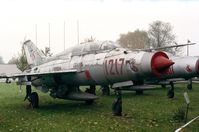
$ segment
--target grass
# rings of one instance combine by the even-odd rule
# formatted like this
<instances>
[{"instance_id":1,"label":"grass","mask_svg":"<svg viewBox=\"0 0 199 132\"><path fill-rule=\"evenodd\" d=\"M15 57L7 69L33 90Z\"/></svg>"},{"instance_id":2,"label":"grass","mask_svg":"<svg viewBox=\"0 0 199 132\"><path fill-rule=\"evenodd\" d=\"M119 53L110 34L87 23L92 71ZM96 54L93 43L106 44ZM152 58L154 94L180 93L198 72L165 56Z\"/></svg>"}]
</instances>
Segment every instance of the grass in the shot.
<instances>
[{"instance_id":1,"label":"grass","mask_svg":"<svg viewBox=\"0 0 199 132\"><path fill-rule=\"evenodd\" d=\"M167 89L159 89L151 91L145 91L143 95L136 95L135 92L123 92L123 117L116 117L112 115L111 107L113 102L115 98L113 91L111 96L100 96L101 93L99 89L97 89L97 94L101 97L92 105L87 105L83 102L70 101L66 100L55 99L51 98L48 94L42 93L38 91L40 99L40 105L39 109L32 109L28 108L28 101L23 101L25 94L25 90L24 86L21 93L19 87L14 84L8 84L0 83L0 132L15 131L13 132L22 131L35 131L42 132L46 131L73 132L73 131L78 132L87 131L95 132L101 131L106 132L112 131L116 132L143 131L149 131L158 132L162 131L167 132L173 131L183 125L183 122L177 122L173 119L174 113L177 109L182 107L186 108L184 101L183 93L186 89L184 84L177 85L175 89L175 99L169 99L166 97ZM188 120L189 120L199 115L199 85L195 84L193 86L193 90L188 93L191 101L188 116ZM192 124L185 130L190 131L199 131L199 121L197 121Z\"/></svg>"}]
</instances>

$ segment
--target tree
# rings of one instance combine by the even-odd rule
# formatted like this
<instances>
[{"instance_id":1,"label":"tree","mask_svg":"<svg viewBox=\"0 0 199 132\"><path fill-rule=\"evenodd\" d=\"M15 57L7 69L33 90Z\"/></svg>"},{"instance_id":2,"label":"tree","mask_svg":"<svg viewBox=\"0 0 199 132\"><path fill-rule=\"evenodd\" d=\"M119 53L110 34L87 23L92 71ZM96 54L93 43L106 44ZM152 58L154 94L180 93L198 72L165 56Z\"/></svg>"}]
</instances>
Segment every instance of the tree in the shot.
<instances>
[{"instance_id":1,"label":"tree","mask_svg":"<svg viewBox=\"0 0 199 132\"><path fill-rule=\"evenodd\" d=\"M0 64L4 64L3 58L0 56Z\"/></svg>"},{"instance_id":2,"label":"tree","mask_svg":"<svg viewBox=\"0 0 199 132\"><path fill-rule=\"evenodd\" d=\"M26 58L25 53L23 49L23 47L21 51L23 51L17 55L19 56L17 57L13 57L9 60L8 64L16 64L17 65L17 69L18 67L22 72L29 68L29 66Z\"/></svg>"},{"instance_id":3,"label":"tree","mask_svg":"<svg viewBox=\"0 0 199 132\"><path fill-rule=\"evenodd\" d=\"M18 58L13 56L8 62L8 64L17 64L18 60L16 59Z\"/></svg>"},{"instance_id":4,"label":"tree","mask_svg":"<svg viewBox=\"0 0 199 132\"><path fill-rule=\"evenodd\" d=\"M22 52L23 53L19 54L19 56L17 60L17 66L22 72L28 69L29 69L29 67L26 57L25 53L23 48L22 47Z\"/></svg>"},{"instance_id":5,"label":"tree","mask_svg":"<svg viewBox=\"0 0 199 132\"><path fill-rule=\"evenodd\" d=\"M150 24L149 25L148 35L149 37L149 45L146 47L155 48L161 47L168 46L172 45L176 43L175 38L175 36L172 31L173 31L173 28L170 23L168 23L157 20L158 21L155 21ZM176 50L169 48L168 48L164 50L173 54L177 53L176 52ZM179 52L179 47L178 50Z\"/></svg>"},{"instance_id":6,"label":"tree","mask_svg":"<svg viewBox=\"0 0 199 132\"><path fill-rule=\"evenodd\" d=\"M146 31L137 29L138 30L136 30L133 32L129 32L126 34L121 34L119 39L118 40L119 44L123 47L131 49L131 50L136 49L142 49L146 47L147 44L148 46L149 40L148 35Z\"/></svg>"}]
</instances>

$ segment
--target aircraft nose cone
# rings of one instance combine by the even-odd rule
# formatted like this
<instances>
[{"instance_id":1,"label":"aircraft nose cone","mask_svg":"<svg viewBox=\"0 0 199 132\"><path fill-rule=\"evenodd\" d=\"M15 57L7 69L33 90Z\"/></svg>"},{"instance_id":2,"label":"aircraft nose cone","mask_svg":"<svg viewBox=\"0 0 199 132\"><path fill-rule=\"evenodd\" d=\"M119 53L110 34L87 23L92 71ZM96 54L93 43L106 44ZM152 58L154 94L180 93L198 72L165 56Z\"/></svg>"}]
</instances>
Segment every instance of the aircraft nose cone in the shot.
<instances>
[{"instance_id":1,"label":"aircraft nose cone","mask_svg":"<svg viewBox=\"0 0 199 132\"><path fill-rule=\"evenodd\" d=\"M174 64L174 62L170 60L169 59L169 58L165 53L160 51L161 52L156 52L153 56L151 62L152 73L155 75L159 76L165 74L166 74L170 67L170 66Z\"/></svg>"}]
</instances>

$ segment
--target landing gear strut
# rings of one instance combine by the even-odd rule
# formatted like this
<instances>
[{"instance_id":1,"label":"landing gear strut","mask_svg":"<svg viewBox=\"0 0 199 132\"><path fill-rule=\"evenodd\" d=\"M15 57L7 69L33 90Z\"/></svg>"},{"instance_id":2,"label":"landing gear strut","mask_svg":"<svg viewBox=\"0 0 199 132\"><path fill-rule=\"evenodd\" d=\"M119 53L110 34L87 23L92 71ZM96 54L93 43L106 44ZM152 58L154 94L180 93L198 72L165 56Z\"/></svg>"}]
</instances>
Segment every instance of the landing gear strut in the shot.
<instances>
[{"instance_id":1,"label":"landing gear strut","mask_svg":"<svg viewBox=\"0 0 199 132\"><path fill-rule=\"evenodd\" d=\"M27 98L28 100L29 101L32 108L38 108L39 104L39 98L37 93L36 92L32 92L31 85L31 77L28 76L27 78L26 87L26 95L24 100L24 102Z\"/></svg>"},{"instance_id":2,"label":"landing gear strut","mask_svg":"<svg viewBox=\"0 0 199 132\"><path fill-rule=\"evenodd\" d=\"M168 98L174 98L174 86L173 82L170 82L171 87L168 92L167 94Z\"/></svg>"},{"instance_id":3,"label":"landing gear strut","mask_svg":"<svg viewBox=\"0 0 199 132\"><path fill-rule=\"evenodd\" d=\"M85 92L96 95L96 91L95 93L96 89L95 85L91 85L89 89L88 87L85 91Z\"/></svg>"},{"instance_id":4,"label":"landing gear strut","mask_svg":"<svg viewBox=\"0 0 199 132\"><path fill-rule=\"evenodd\" d=\"M96 89L96 86L95 85L91 85L89 89L88 87L85 91L87 93L93 94L96 95L96 91L95 93ZM85 101L86 104L89 105L93 104L94 100L89 100Z\"/></svg>"},{"instance_id":5,"label":"landing gear strut","mask_svg":"<svg viewBox=\"0 0 199 132\"><path fill-rule=\"evenodd\" d=\"M115 90L117 98L116 99L113 103L112 105L112 109L113 115L118 116L122 116L122 95L121 90L117 89Z\"/></svg>"}]
</instances>

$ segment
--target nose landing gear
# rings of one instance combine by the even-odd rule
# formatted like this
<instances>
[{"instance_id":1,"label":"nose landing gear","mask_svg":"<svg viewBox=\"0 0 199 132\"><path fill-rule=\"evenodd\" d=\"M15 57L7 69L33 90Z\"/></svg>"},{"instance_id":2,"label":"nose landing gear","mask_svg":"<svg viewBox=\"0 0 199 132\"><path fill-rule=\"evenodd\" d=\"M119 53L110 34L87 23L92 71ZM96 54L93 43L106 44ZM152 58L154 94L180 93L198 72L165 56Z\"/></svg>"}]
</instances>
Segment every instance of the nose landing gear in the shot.
<instances>
[{"instance_id":1,"label":"nose landing gear","mask_svg":"<svg viewBox=\"0 0 199 132\"><path fill-rule=\"evenodd\" d=\"M39 106L39 98L37 92L33 92L33 94L32 92L29 98L29 101L33 109L34 108L38 108Z\"/></svg>"},{"instance_id":2,"label":"nose landing gear","mask_svg":"<svg viewBox=\"0 0 199 132\"><path fill-rule=\"evenodd\" d=\"M27 77L28 82L27 80L26 85L26 95L24 100L24 102L27 98L30 103L30 105L34 110L34 108L38 108L39 106L39 98L37 92L32 92L31 85L31 78L29 77Z\"/></svg>"}]
</instances>

